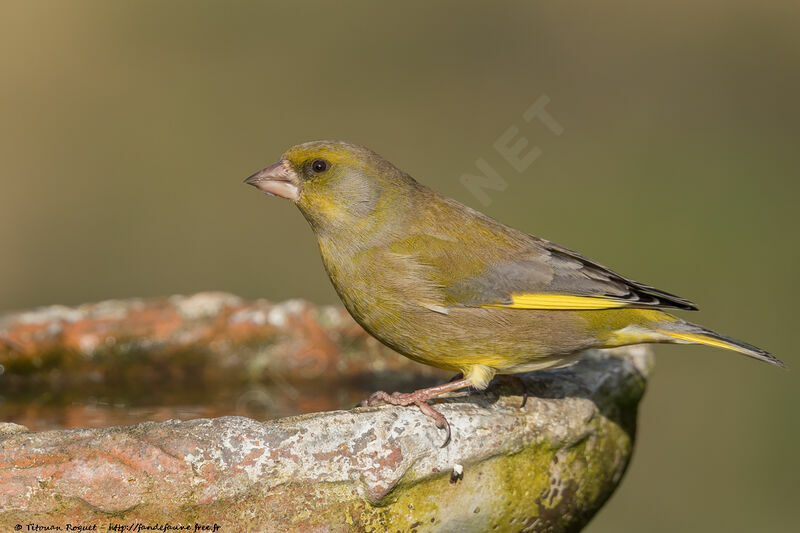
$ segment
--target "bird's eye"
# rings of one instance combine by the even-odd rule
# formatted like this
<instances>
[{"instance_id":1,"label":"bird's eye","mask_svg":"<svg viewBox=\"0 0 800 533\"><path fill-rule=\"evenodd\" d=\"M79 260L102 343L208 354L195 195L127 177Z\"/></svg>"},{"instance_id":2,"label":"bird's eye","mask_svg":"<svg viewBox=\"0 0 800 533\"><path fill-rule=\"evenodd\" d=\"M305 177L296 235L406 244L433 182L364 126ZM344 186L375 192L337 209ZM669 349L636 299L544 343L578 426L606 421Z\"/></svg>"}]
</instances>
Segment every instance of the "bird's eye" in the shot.
<instances>
[{"instance_id":1,"label":"bird's eye","mask_svg":"<svg viewBox=\"0 0 800 533\"><path fill-rule=\"evenodd\" d=\"M326 171L330 166L330 165L326 160L322 159L317 159L312 162L311 167L314 172L318 174Z\"/></svg>"}]
</instances>

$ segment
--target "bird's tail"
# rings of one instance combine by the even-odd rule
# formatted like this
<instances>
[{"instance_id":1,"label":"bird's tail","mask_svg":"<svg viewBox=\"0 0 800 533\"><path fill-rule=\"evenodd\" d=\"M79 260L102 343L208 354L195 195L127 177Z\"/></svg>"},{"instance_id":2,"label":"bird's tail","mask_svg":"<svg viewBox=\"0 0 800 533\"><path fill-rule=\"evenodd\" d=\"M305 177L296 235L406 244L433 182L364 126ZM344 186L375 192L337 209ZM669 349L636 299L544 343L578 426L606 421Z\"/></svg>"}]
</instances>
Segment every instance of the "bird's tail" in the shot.
<instances>
[{"instance_id":1,"label":"bird's tail","mask_svg":"<svg viewBox=\"0 0 800 533\"><path fill-rule=\"evenodd\" d=\"M785 364L769 353L759 348L744 342L720 334L701 326L684 321L663 313L672 320L660 322L650 325L655 332L666 337L662 342L701 344L735 351L750 357L784 368Z\"/></svg>"}]
</instances>

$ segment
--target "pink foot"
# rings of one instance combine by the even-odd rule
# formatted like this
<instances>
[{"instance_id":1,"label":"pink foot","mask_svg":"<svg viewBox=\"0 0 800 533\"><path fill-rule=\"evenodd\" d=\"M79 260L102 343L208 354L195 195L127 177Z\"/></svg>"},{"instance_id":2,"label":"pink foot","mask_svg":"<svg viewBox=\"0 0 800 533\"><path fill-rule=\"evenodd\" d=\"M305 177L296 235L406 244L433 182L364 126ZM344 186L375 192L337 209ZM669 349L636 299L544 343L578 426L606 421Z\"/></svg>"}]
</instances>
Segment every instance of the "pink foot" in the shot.
<instances>
[{"instance_id":1,"label":"pink foot","mask_svg":"<svg viewBox=\"0 0 800 533\"><path fill-rule=\"evenodd\" d=\"M422 413L432 418L437 428L446 430L445 439L441 447L447 446L451 439L451 431L450 426L446 418L429 404L429 400L444 393L469 387L471 383L463 378L458 380L408 393L395 392L391 394L381 391L374 392L368 399L361 402L360 406L371 406L381 403L400 406L416 405Z\"/></svg>"}]
</instances>

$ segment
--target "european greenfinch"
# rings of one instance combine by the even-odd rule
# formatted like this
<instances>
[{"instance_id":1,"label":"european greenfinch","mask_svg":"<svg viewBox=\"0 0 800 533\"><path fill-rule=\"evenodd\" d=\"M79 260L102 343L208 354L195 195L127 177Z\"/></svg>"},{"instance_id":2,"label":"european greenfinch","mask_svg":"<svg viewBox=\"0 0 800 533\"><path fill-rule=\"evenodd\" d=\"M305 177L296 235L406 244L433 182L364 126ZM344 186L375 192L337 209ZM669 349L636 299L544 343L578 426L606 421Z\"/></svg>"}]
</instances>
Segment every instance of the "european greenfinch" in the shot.
<instances>
[{"instance_id":1,"label":"european greenfinch","mask_svg":"<svg viewBox=\"0 0 800 533\"><path fill-rule=\"evenodd\" d=\"M279 161L244 180L266 193L294 201L316 235L324 266L346 309L367 332L392 349L417 362L461 373L461 378L445 384L408 393L375 392L365 404L384 402L400 406L415 404L446 431L445 445L451 438L447 420L427 402L445 392L466 388L485 389L493 377L569 365L577 360L582 350L642 343L680 343L703 344L735 351L783 367L780 360L756 347L719 334L666 313L662 309L696 310L690 301L620 275L576 252L507 226L426 187L367 148L340 141L316 141L289 148Z\"/></svg>"}]
</instances>

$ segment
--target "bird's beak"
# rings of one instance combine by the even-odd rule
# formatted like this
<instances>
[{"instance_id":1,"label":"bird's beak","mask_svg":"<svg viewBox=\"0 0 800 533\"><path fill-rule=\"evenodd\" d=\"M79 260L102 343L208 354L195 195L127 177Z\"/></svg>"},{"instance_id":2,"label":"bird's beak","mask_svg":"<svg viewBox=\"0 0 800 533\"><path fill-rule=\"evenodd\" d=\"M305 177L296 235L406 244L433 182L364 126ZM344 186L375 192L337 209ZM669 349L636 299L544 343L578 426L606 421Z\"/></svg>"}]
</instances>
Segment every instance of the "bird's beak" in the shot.
<instances>
[{"instance_id":1,"label":"bird's beak","mask_svg":"<svg viewBox=\"0 0 800 533\"><path fill-rule=\"evenodd\" d=\"M270 195L277 196L295 201L299 200L299 179L294 171L286 160L282 160L255 173L244 180L244 183L251 185Z\"/></svg>"}]
</instances>

